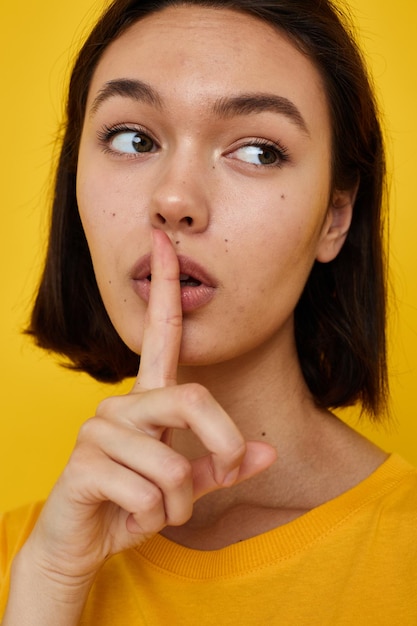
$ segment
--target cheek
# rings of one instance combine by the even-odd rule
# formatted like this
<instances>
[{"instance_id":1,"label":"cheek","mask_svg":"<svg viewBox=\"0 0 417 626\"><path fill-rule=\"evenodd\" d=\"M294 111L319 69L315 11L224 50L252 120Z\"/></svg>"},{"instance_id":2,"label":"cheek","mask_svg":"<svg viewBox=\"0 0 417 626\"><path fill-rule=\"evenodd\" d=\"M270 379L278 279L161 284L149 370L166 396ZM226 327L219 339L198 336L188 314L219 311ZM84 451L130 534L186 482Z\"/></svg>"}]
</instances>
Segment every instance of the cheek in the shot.
<instances>
[{"instance_id":1,"label":"cheek","mask_svg":"<svg viewBox=\"0 0 417 626\"><path fill-rule=\"evenodd\" d=\"M92 237L97 227L100 231L102 219L99 219L100 207L102 207L102 218L104 208L101 199L102 189L99 180L95 174L94 169L90 172L91 168L85 165L87 159L83 158L83 151L81 151L78 165L76 187L77 203L80 217L87 240L91 249Z\"/></svg>"},{"instance_id":2,"label":"cheek","mask_svg":"<svg viewBox=\"0 0 417 626\"><path fill-rule=\"evenodd\" d=\"M77 185L77 198L80 216L90 252L96 279L104 304L108 308L116 282L117 252L113 243L118 239L117 218L116 212L111 210L102 201L100 194L100 189L98 185L84 184L81 177Z\"/></svg>"},{"instance_id":3,"label":"cheek","mask_svg":"<svg viewBox=\"0 0 417 626\"><path fill-rule=\"evenodd\" d=\"M87 235L90 230L93 234L96 229L105 233L109 222L121 214L121 210L128 200L127 193L129 189L129 184L122 180L120 174L113 169L109 170L105 160L92 149L87 141L85 145L81 142L77 173L77 184L76 188L78 205L81 219Z\"/></svg>"},{"instance_id":4,"label":"cheek","mask_svg":"<svg viewBox=\"0 0 417 626\"><path fill-rule=\"evenodd\" d=\"M105 179L94 172L80 168L77 177L77 202L82 223L88 238L89 233L93 234L97 230L101 232L109 218L116 216L116 210L113 198L113 193L110 194Z\"/></svg>"},{"instance_id":5,"label":"cheek","mask_svg":"<svg viewBox=\"0 0 417 626\"><path fill-rule=\"evenodd\" d=\"M262 205L258 204L255 209L248 207L247 211L242 211L242 216L232 224L228 225L230 231L234 236L235 243L240 242L241 253L249 268L257 268L261 266L267 272L270 264L284 266L288 265L295 267L300 264L309 266L314 259L327 209L325 198L311 203L307 198L300 198L297 194L283 193Z\"/></svg>"},{"instance_id":6,"label":"cheek","mask_svg":"<svg viewBox=\"0 0 417 626\"><path fill-rule=\"evenodd\" d=\"M138 335L141 328L140 319L146 309L132 297L129 282L125 280L131 265L142 252L138 248L138 243L144 239L135 230L138 226L138 217L127 210L126 195L118 191L114 183L114 177L103 176L101 172L81 165L77 178L77 199L80 216L92 259L97 284L106 310L116 330L131 349L138 352L142 339ZM132 319L137 320L133 326ZM132 333L132 326L136 332Z\"/></svg>"},{"instance_id":7,"label":"cheek","mask_svg":"<svg viewBox=\"0 0 417 626\"><path fill-rule=\"evenodd\" d=\"M275 324L274 319L284 319L291 315L297 303L315 260L326 208L325 200L315 201L314 205L296 195L289 192L281 194L272 209L265 204L262 211L258 210L256 217L249 226L241 220L236 224L233 236L229 237L229 252L224 256L235 260L230 265L233 269L232 283L233 287L231 302L239 302L240 310L235 309L236 314L245 318L249 309L257 309L259 316L268 325L267 317L272 316L270 323Z\"/></svg>"},{"instance_id":8,"label":"cheek","mask_svg":"<svg viewBox=\"0 0 417 626\"><path fill-rule=\"evenodd\" d=\"M109 185L109 178L100 173L85 167L80 167L77 177L77 200L80 217L96 270L102 262L106 265L106 259L110 259L116 251L118 242L122 242L126 237L126 232L132 227L127 223L126 216L122 209L123 204L122 195L114 188L114 184Z\"/></svg>"}]
</instances>

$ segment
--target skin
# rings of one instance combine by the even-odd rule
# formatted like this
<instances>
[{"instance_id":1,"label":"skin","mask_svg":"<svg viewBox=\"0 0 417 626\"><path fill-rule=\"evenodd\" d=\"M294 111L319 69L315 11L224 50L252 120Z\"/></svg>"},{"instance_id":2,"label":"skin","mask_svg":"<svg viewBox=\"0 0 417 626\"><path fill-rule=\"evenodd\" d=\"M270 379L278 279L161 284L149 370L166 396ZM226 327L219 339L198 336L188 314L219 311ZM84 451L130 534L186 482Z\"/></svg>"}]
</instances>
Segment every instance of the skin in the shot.
<instances>
[{"instance_id":1,"label":"skin","mask_svg":"<svg viewBox=\"0 0 417 626\"><path fill-rule=\"evenodd\" d=\"M216 279L217 293L210 305L184 317L181 363L187 364L209 364L239 358L272 341L277 352L292 334L292 314L315 258L327 260L335 256L343 240L334 242L328 231L333 218L330 207L330 132L327 105L319 74L312 64L271 28L243 15L189 7L164 11L138 23L107 49L92 80L79 156L78 181L79 208L104 302L117 331L131 348L140 354L146 303L132 295L130 271L139 258L150 251L150 233L153 228L165 229L176 246L176 251L197 260ZM249 92L278 94L293 101L306 121L308 133L281 114L269 112L221 118L211 110L217 100ZM96 136L103 128L123 123L139 129L141 125L160 147L140 155L109 153ZM91 113L95 98L109 81L125 77L142 80L151 86L162 100L162 108L118 96L109 99ZM280 167L264 167L245 162L243 145L257 138L278 142L287 148L289 161ZM177 12L179 20L171 18Z\"/></svg>"},{"instance_id":2,"label":"skin","mask_svg":"<svg viewBox=\"0 0 417 626\"><path fill-rule=\"evenodd\" d=\"M341 249L349 224L356 190L331 190L329 115L319 73L284 37L267 25L240 13L185 7L165 10L135 24L107 49L98 66L91 85L80 150L78 178L79 207L104 303L120 336L141 355L140 371L130 394L106 399L82 428L70 460L47 501L37 525L13 565L11 595L3 626L76 625L95 576L107 556L139 544L157 532L196 549L216 549L288 522L360 482L383 461L386 455L315 404L300 373L293 337L293 310L314 261L329 262ZM222 117L213 111L213 102L249 91L269 93L290 99L304 120L304 126L276 109ZM203 306L183 314L179 279L181 254L198 261L215 280L214 297ZM163 108L117 95L97 103L97 98L108 81L124 77L148 82L161 100ZM124 152L126 135L117 134L103 146L102 127L123 124L144 126L157 147L138 156ZM285 144L289 157L278 166L255 165L250 148L256 138ZM149 303L138 295L132 283L132 267L150 252L152 279Z\"/></svg>"}]
</instances>

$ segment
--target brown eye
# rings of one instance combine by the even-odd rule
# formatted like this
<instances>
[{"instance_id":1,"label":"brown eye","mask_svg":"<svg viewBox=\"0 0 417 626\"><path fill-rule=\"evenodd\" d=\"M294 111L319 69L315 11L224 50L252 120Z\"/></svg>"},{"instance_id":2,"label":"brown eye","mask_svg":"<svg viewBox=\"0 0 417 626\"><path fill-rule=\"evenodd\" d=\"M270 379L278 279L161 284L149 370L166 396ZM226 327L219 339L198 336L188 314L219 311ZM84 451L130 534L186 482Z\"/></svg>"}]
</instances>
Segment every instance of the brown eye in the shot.
<instances>
[{"instance_id":1,"label":"brown eye","mask_svg":"<svg viewBox=\"0 0 417 626\"><path fill-rule=\"evenodd\" d=\"M267 148L258 148L259 152L258 153L258 158L260 163L264 165L269 165L273 164L277 161L278 157L278 156L274 150Z\"/></svg>"},{"instance_id":2,"label":"brown eye","mask_svg":"<svg viewBox=\"0 0 417 626\"><path fill-rule=\"evenodd\" d=\"M115 134L111 141L111 147L118 152L131 154L151 152L154 148L154 142L148 135L135 131L125 131Z\"/></svg>"},{"instance_id":3,"label":"brown eye","mask_svg":"<svg viewBox=\"0 0 417 626\"><path fill-rule=\"evenodd\" d=\"M141 133L136 133L132 140L132 144L134 148L137 152L147 152L151 151L154 145L153 141L150 137L146 135Z\"/></svg>"},{"instance_id":4,"label":"brown eye","mask_svg":"<svg viewBox=\"0 0 417 626\"><path fill-rule=\"evenodd\" d=\"M258 166L267 165L279 165L283 159L282 159L278 149L268 144L262 145L256 145L252 144L250 145L242 146L233 152L232 157L239 160Z\"/></svg>"}]
</instances>

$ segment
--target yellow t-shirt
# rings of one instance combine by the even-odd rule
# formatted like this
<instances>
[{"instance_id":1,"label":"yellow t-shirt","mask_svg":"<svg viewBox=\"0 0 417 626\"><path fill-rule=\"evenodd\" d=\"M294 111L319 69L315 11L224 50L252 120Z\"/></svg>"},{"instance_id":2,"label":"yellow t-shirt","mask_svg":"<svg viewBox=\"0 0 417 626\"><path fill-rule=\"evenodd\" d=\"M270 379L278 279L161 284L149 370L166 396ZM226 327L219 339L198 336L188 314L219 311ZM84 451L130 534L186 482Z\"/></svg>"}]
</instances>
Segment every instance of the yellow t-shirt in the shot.
<instances>
[{"instance_id":1,"label":"yellow t-shirt","mask_svg":"<svg viewBox=\"0 0 417 626\"><path fill-rule=\"evenodd\" d=\"M103 566L92 589L80 625L85 626L250 626L417 626L417 470L393 454L371 476L349 491L287 524L266 533L219 550L207 552L187 549L157 535L138 548L116 555ZM2 517L0 529L0 616L5 609L10 561L29 532L41 507L36 505Z\"/></svg>"}]
</instances>

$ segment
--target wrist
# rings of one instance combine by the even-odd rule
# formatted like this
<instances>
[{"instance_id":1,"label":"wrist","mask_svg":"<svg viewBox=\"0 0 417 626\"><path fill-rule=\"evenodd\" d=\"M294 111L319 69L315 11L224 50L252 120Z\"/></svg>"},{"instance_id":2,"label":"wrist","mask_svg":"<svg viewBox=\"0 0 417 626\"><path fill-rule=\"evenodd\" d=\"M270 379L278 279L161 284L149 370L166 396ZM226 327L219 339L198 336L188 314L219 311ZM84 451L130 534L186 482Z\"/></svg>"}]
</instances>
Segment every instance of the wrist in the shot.
<instances>
[{"instance_id":1,"label":"wrist","mask_svg":"<svg viewBox=\"0 0 417 626\"><path fill-rule=\"evenodd\" d=\"M94 575L77 576L62 572L52 566L46 558L42 563L42 558L34 557L33 552L30 545L25 545L15 558L11 569L10 590L8 603L2 626L77 626L94 579Z\"/></svg>"}]
</instances>

